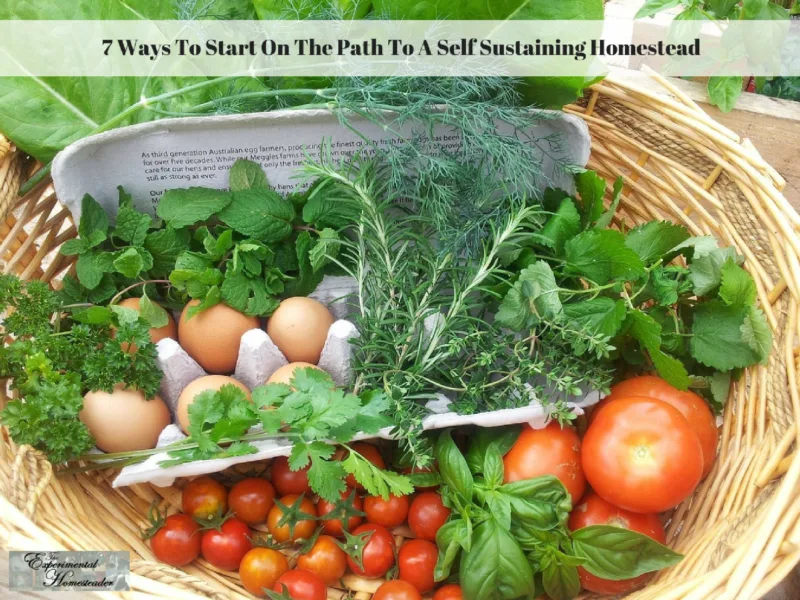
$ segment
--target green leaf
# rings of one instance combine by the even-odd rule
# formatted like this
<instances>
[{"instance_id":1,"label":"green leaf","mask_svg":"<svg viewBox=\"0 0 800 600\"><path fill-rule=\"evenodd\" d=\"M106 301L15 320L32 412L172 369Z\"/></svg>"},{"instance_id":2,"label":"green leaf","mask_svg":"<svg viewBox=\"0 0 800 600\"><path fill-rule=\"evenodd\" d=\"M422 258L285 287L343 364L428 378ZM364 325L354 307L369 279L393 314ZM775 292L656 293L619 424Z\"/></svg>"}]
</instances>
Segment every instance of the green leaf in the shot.
<instances>
[{"instance_id":1,"label":"green leaf","mask_svg":"<svg viewBox=\"0 0 800 600\"><path fill-rule=\"evenodd\" d=\"M144 247L152 256L153 260L152 275L157 278L166 276L175 268L176 260L180 254L189 249L189 233L185 230L178 231L170 227L160 230L151 232L145 237Z\"/></svg>"},{"instance_id":2,"label":"green leaf","mask_svg":"<svg viewBox=\"0 0 800 600\"><path fill-rule=\"evenodd\" d=\"M295 280L290 282L287 286L287 294L291 296L305 296L314 291L321 281L323 277L323 272L314 272L310 260L310 252L314 243L308 231L302 231L297 237L295 244L295 249L297 260L299 273Z\"/></svg>"},{"instance_id":3,"label":"green leaf","mask_svg":"<svg viewBox=\"0 0 800 600\"><path fill-rule=\"evenodd\" d=\"M571 198L564 198L556 211L548 220L537 237L544 244L555 249L558 254L562 253L567 240L578 234L580 230L580 216L574 202Z\"/></svg>"},{"instance_id":4,"label":"green leaf","mask_svg":"<svg viewBox=\"0 0 800 600\"><path fill-rule=\"evenodd\" d=\"M466 502L471 502L473 497L473 478L465 458L452 439L450 430L445 430L438 438L435 451L439 472L445 485L462 496Z\"/></svg>"},{"instance_id":5,"label":"green leaf","mask_svg":"<svg viewBox=\"0 0 800 600\"><path fill-rule=\"evenodd\" d=\"M712 405L716 414L720 414L723 410L729 395L732 376L730 372L715 372L710 378L710 390Z\"/></svg>"},{"instance_id":6,"label":"green leaf","mask_svg":"<svg viewBox=\"0 0 800 600\"><path fill-rule=\"evenodd\" d=\"M116 271L128 278L135 278L143 271L144 263L142 257L135 248L128 248L119 255L113 262Z\"/></svg>"},{"instance_id":7,"label":"green leaf","mask_svg":"<svg viewBox=\"0 0 800 600\"><path fill-rule=\"evenodd\" d=\"M494 445L502 457L508 452L517 440L521 429L519 425L510 425L503 427L499 427L477 428L470 437L470 442L466 457L467 463L472 473L475 474L482 473L485 465L485 455L490 445Z\"/></svg>"},{"instance_id":8,"label":"green leaf","mask_svg":"<svg viewBox=\"0 0 800 600\"><path fill-rule=\"evenodd\" d=\"M564 305L564 315L580 329L584 329L593 334L609 337L616 335L625 319L627 308L623 300L616 300L606 297L599 297L591 299Z\"/></svg>"},{"instance_id":9,"label":"green leaf","mask_svg":"<svg viewBox=\"0 0 800 600\"><path fill-rule=\"evenodd\" d=\"M208 219L212 216L218 214L232 202L233 197L229 192L207 188L191 187L186 189L173 189L165 191L157 206L157 215L165 221L172 229L180 229Z\"/></svg>"},{"instance_id":10,"label":"green leaf","mask_svg":"<svg viewBox=\"0 0 800 600\"><path fill-rule=\"evenodd\" d=\"M309 260L313 271L316 272L323 268L326 264L330 263L332 258L336 258L341 244L341 241L338 234L334 229L326 228L319 232L319 236L309 252Z\"/></svg>"},{"instance_id":11,"label":"green leaf","mask_svg":"<svg viewBox=\"0 0 800 600\"><path fill-rule=\"evenodd\" d=\"M232 192L236 192L249 189L270 189L266 175L260 164L244 159L237 159L232 166L229 172L229 187Z\"/></svg>"},{"instance_id":12,"label":"green leaf","mask_svg":"<svg viewBox=\"0 0 800 600\"><path fill-rule=\"evenodd\" d=\"M528 561L519 545L509 532L503 529L495 519L490 518L475 528L470 549L461 559L459 574L459 580L463 590L464 597L473 600L492 600L502 598L532 597L535 591L534 574Z\"/></svg>"},{"instance_id":13,"label":"green leaf","mask_svg":"<svg viewBox=\"0 0 800 600\"><path fill-rule=\"evenodd\" d=\"M595 525L572 531L572 538L575 555L587 559L582 567L597 577L616 581L627 579L675 565L682 559L681 555L643 534L619 527L603 525Z\"/></svg>"},{"instance_id":14,"label":"green leaf","mask_svg":"<svg viewBox=\"0 0 800 600\"><path fill-rule=\"evenodd\" d=\"M546 475L530 479L507 483L500 487L498 491L510 499L511 509L517 521L529 528L540 531L548 531L565 521L572 507L572 499L562 483L555 476Z\"/></svg>"},{"instance_id":15,"label":"green leaf","mask_svg":"<svg viewBox=\"0 0 800 600\"><path fill-rule=\"evenodd\" d=\"M695 359L705 365L721 371L729 371L735 368L743 368L757 363L765 359L764 344L771 335L763 317L757 309L738 305L728 306L718 299L700 304L695 310L690 343L691 352Z\"/></svg>"},{"instance_id":16,"label":"green leaf","mask_svg":"<svg viewBox=\"0 0 800 600\"><path fill-rule=\"evenodd\" d=\"M612 280L625 279L637 279L645 274L644 264L637 254L625 245L625 237L619 232L615 230L603 230L593 229L579 234L567 242L565 247L566 269L571 272L582 276L598 284L605 284Z\"/></svg>"},{"instance_id":17,"label":"green leaf","mask_svg":"<svg viewBox=\"0 0 800 600\"><path fill-rule=\"evenodd\" d=\"M518 279L502 301L495 319L504 326L515 331L521 331L530 328L541 321L551 321L557 318L562 310L561 302L558 294L559 290L551 267L545 261L537 261L521 271Z\"/></svg>"},{"instance_id":18,"label":"green leaf","mask_svg":"<svg viewBox=\"0 0 800 600\"><path fill-rule=\"evenodd\" d=\"M488 445L485 453L484 464L482 471L487 485L491 488L496 488L502 485L504 476L504 469L503 456L495 443Z\"/></svg>"},{"instance_id":19,"label":"green leaf","mask_svg":"<svg viewBox=\"0 0 800 600\"><path fill-rule=\"evenodd\" d=\"M74 313L71 318L77 322L95 325L106 325L111 323L113 318L113 312L107 307L94 306Z\"/></svg>"},{"instance_id":20,"label":"green leaf","mask_svg":"<svg viewBox=\"0 0 800 600\"><path fill-rule=\"evenodd\" d=\"M723 264L720 274L721 283L719 291L720 298L727 304L732 305L736 304L749 306L756 302L757 292L755 283L751 275L735 263L734 259L729 259Z\"/></svg>"},{"instance_id":21,"label":"green leaf","mask_svg":"<svg viewBox=\"0 0 800 600\"><path fill-rule=\"evenodd\" d=\"M718 248L718 244L716 238L712 236L698 236L691 237L675 247L670 251L670 255L677 253L685 255L691 258L697 259L710 254Z\"/></svg>"},{"instance_id":22,"label":"green leaf","mask_svg":"<svg viewBox=\"0 0 800 600\"><path fill-rule=\"evenodd\" d=\"M197 314L220 303L221 301L221 295L220 288L215 285L210 287L210 288L200 303L200 304L189 307L186 313L186 319L187 321Z\"/></svg>"},{"instance_id":23,"label":"green leaf","mask_svg":"<svg viewBox=\"0 0 800 600\"><path fill-rule=\"evenodd\" d=\"M739 0L707 0L708 7L714 14L717 18L724 18L731 17L734 10L739 3Z\"/></svg>"},{"instance_id":24,"label":"green leaf","mask_svg":"<svg viewBox=\"0 0 800 600\"><path fill-rule=\"evenodd\" d=\"M152 302L145 292L143 294L139 303L139 315L147 322L148 322L151 328L160 328L165 326L169 323L169 319L167 311L157 303Z\"/></svg>"},{"instance_id":25,"label":"green leaf","mask_svg":"<svg viewBox=\"0 0 800 600\"><path fill-rule=\"evenodd\" d=\"M103 279L104 274L114 270L112 256L107 253L97 253L91 252L80 255L76 264L76 274L81 285L90 290L96 289Z\"/></svg>"},{"instance_id":26,"label":"green leaf","mask_svg":"<svg viewBox=\"0 0 800 600\"><path fill-rule=\"evenodd\" d=\"M708 79L707 88L708 95L712 104L720 108L722 112L726 113L732 111L742 91L743 85L743 80L741 76L713 76Z\"/></svg>"},{"instance_id":27,"label":"green leaf","mask_svg":"<svg viewBox=\"0 0 800 600\"><path fill-rule=\"evenodd\" d=\"M612 196L612 200L609 207L595 223L594 228L605 228L609 227L612 221L620 202L622 190L624 186L624 179L618 176L614 183Z\"/></svg>"},{"instance_id":28,"label":"green leaf","mask_svg":"<svg viewBox=\"0 0 800 600\"><path fill-rule=\"evenodd\" d=\"M576 566L561 564L555 561L552 561L543 568L542 576L544 589L548 597L552 600L571 600L577 596L580 591L581 587Z\"/></svg>"},{"instance_id":29,"label":"green leaf","mask_svg":"<svg viewBox=\"0 0 800 600\"><path fill-rule=\"evenodd\" d=\"M640 19L653 16L658 13L672 8L681 4L681 0L646 0L646 2L640 7L635 16L636 19Z\"/></svg>"},{"instance_id":30,"label":"green leaf","mask_svg":"<svg viewBox=\"0 0 800 600\"><path fill-rule=\"evenodd\" d=\"M581 225L586 228L600 218L604 211L603 199L605 194L605 180L600 177L595 171L587 170L576 175L575 179L577 191L580 199L580 203L579 207L581 216Z\"/></svg>"},{"instance_id":31,"label":"green leaf","mask_svg":"<svg viewBox=\"0 0 800 600\"><path fill-rule=\"evenodd\" d=\"M733 248L728 247L720 249L718 248L702 256L695 258L691 261L690 268L689 279L693 286L693 291L699 296L705 296L717 289L721 282L722 267L729 260L734 260L738 265L741 261Z\"/></svg>"},{"instance_id":32,"label":"green leaf","mask_svg":"<svg viewBox=\"0 0 800 600\"><path fill-rule=\"evenodd\" d=\"M78 230L79 236L84 239L88 247L92 247L96 246L106 239L109 225L108 215L99 203L87 193L82 199L81 208L81 213Z\"/></svg>"},{"instance_id":33,"label":"green leaf","mask_svg":"<svg viewBox=\"0 0 800 600\"><path fill-rule=\"evenodd\" d=\"M134 246L140 246L144 243L148 230L152 224L152 218L147 214L141 213L134 209L131 205L126 203L120 206L117 216L114 234L119 238Z\"/></svg>"},{"instance_id":34,"label":"green leaf","mask_svg":"<svg viewBox=\"0 0 800 600\"><path fill-rule=\"evenodd\" d=\"M60 248L60 253L65 256L72 256L84 253L90 249L86 241L80 238L76 238L65 241Z\"/></svg>"},{"instance_id":35,"label":"green leaf","mask_svg":"<svg viewBox=\"0 0 800 600\"><path fill-rule=\"evenodd\" d=\"M407 495L414 492L414 487L405 475L387 470L379 469L369 461L351 451L341 464L346 471L354 476L357 482L363 485L368 494L374 496L380 496L386 500L392 495Z\"/></svg>"},{"instance_id":36,"label":"green leaf","mask_svg":"<svg viewBox=\"0 0 800 600\"><path fill-rule=\"evenodd\" d=\"M233 193L233 201L219 213L219 219L238 232L266 243L272 243L277 242L289 236L292 232L292 224L295 214L291 202L280 196L277 192L267 189L248 189Z\"/></svg>"},{"instance_id":37,"label":"green leaf","mask_svg":"<svg viewBox=\"0 0 800 600\"><path fill-rule=\"evenodd\" d=\"M645 264L650 264L663 257L671 250L688 239L690 235L689 231L681 225L663 221L652 221L645 224L640 225L629 231L625 237L625 245L636 253Z\"/></svg>"},{"instance_id":38,"label":"green leaf","mask_svg":"<svg viewBox=\"0 0 800 600\"><path fill-rule=\"evenodd\" d=\"M117 319L117 323L121 326L135 324L139 321L140 314L136 310L118 305L111 305L109 308Z\"/></svg>"},{"instance_id":39,"label":"green leaf","mask_svg":"<svg viewBox=\"0 0 800 600\"><path fill-rule=\"evenodd\" d=\"M302 213L303 221L318 228L330 227L336 229L348 226L357 221L361 211L360 205L353 199L345 195L340 196L332 192L332 186L318 185L311 190L306 203L303 207Z\"/></svg>"},{"instance_id":40,"label":"green leaf","mask_svg":"<svg viewBox=\"0 0 800 600\"><path fill-rule=\"evenodd\" d=\"M687 369L681 361L657 348L656 350L647 350L659 375L672 386L680 390L688 390L691 381Z\"/></svg>"},{"instance_id":41,"label":"green leaf","mask_svg":"<svg viewBox=\"0 0 800 600\"><path fill-rule=\"evenodd\" d=\"M443 580L449 577L452 566L462 548L461 541L470 537L467 524L463 519L455 519L449 521L442 526L436 534L436 540L439 552L434 571L434 580L438 582Z\"/></svg>"},{"instance_id":42,"label":"green leaf","mask_svg":"<svg viewBox=\"0 0 800 600\"><path fill-rule=\"evenodd\" d=\"M626 320L630 335L639 342L648 353L659 375L669 383L680 390L687 390L690 382L689 376L683 364L677 359L661 351L661 337L662 327L653 317L637 309L628 312Z\"/></svg>"}]
</instances>

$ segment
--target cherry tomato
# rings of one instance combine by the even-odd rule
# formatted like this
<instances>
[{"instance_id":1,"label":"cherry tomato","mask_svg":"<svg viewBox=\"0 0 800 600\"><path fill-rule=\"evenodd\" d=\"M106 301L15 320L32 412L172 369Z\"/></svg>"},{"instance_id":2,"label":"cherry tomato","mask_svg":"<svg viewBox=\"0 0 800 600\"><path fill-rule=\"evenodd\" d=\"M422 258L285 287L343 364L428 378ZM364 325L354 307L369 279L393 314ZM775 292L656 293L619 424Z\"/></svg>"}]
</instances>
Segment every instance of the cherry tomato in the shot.
<instances>
[{"instance_id":1,"label":"cherry tomato","mask_svg":"<svg viewBox=\"0 0 800 600\"><path fill-rule=\"evenodd\" d=\"M266 597L265 589L272 589L282 575L289 571L289 565L284 555L278 551L268 548L258 547L252 549L243 557L239 567L239 576L245 589L252 594L259 597Z\"/></svg>"},{"instance_id":2,"label":"cherry tomato","mask_svg":"<svg viewBox=\"0 0 800 600\"><path fill-rule=\"evenodd\" d=\"M379 496L368 496L364 498L364 508L368 522L378 524L388 528L396 527L404 523L408 515L410 505L409 496L399 496L390 495L388 501Z\"/></svg>"},{"instance_id":3,"label":"cherry tomato","mask_svg":"<svg viewBox=\"0 0 800 600\"><path fill-rule=\"evenodd\" d=\"M463 594L460 585L456 584L446 584L436 591L433 596L433 600L463 600Z\"/></svg>"},{"instance_id":4,"label":"cherry tomato","mask_svg":"<svg viewBox=\"0 0 800 600\"><path fill-rule=\"evenodd\" d=\"M438 549L435 543L420 539L411 539L401 545L398 553L399 579L409 582L421 593L430 592L434 587L434 571L438 558Z\"/></svg>"},{"instance_id":5,"label":"cherry tomato","mask_svg":"<svg viewBox=\"0 0 800 600\"><path fill-rule=\"evenodd\" d=\"M238 569L245 554L253 547L250 540L251 530L244 522L236 518L230 518L223 523L219 530L213 529L208 530L202 535L201 550L203 558L213 565L221 569L232 571Z\"/></svg>"},{"instance_id":6,"label":"cherry tomato","mask_svg":"<svg viewBox=\"0 0 800 600\"><path fill-rule=\"evenodd\" d=\"M160 562L177 567L183 566L193 561L200 555L202 534L199 526L189 515L180 513L167 517L163 525L150 539L150 544L154 555Z\"/></svg>"},{"instance_id":7,"label":"cherry tomato","mask_svg":"<svg viewBox=\"0 0 800 600\"><path fill-rule=\"evenodd\" d=\"M568 525L571 531L594 525L607 525L626 528L648 536L662 544L666 543L666 534L657 514L645 514L635 513L621 509L607 502L594 492L590 492L571 513ZM624 594L644 584L650 578L652 574L644 574L634 578L616 581L606 580L591 574L582 567L577 567L582 586L587 590L601 594L614 595Z\"/></svg>"},{"instance_id":8,"label":"cherry tomato","mask_svg":"<svg viewBox=\"0 0 800 600\"><path fill-rule=\"evenodd\" d=\"M281 576L273 588L273 591L280 593L287 591L290 597L294 600L327 600L327 592L325 584L318 576L310 572L299 569L288 571L288 572Z\"/></svg>"},{"instance_id":9,"label":"cherry tomato","mask_svg":"<svg viewBox=\"0 0 800 600\"><path fill-rule=\"evenodd\" d=\"M415 537L435 543L437 533L450 516L451 510L443 505L440 494L436 492L422 492L413 499L408 513L408 523Z\"/></svg>"},{"instance_id":10,"label":"cherry tomato","mask_svg":"<svg viewBox=\"0 0 800 600\"><path fill-rule=\"evenodd\" d=\"M691 494L701 479L703 464L703 454L700 442L688 422L677 409L660 400L632 397L614 401L605 406L584 435L582 459L583 467L590 485L602 498L621 508L640 513L662 512L676 506Z\"/></svg>"},{"instance_id":11,"label":"cherry tomato","mask_svg":"<svg viewBox=\"0 0 800 600\"><path fill-rule=\"evenodd\" d=\"M296 471L292 471L289 466L287 457L282 456L273 459L271 471L271 480L278 493L282 496L293 494L297 495L310 493L310 487L307 474L309 466Z\"/></svg>"},{"instance_id":12,"label":"cherry tomato","mask_svg":"<svg viewBox=\"0 0 800 600\"><path fill-rule=\"evenodd\" d=\"M321 578L327 586L335 585L343 576L347 567L347 555L331 536L320 535L308 553L298 556L297 567L315 574Z\"/></svg>"},{"instance_id":13,"label":"cherry tomato","mask_svg":"<svg viewBox=\"0 0 800 600\"><path fill-rule=\"evenodd\" d=\"M337 537L343 536L343 525L342 521L337 519L325 520L321 520L324 533ZM352 507L358 511L363 511L363 501L361 496L353 490L349 488L340 494L342 501L347 501L352 502ZM320 498L317 504L317 513L320 518L328 514L335 508L335 504ZM351 531L360 524L363 520L362 516L355 515L348 518L346 530Z\"/></svg>"},{"instance_id":14,"label":"cherry tomato","mask_svg":"<svg viewBox=\"0 0 800 600\"><path fill-rule=\"evenodd\" d=\"M386 469L386 464L379 450L374 445L363 442L357 442L350 445L353 450L362 456L380 469ZM348 487L364 491L364 487L356 481L354 476L351 474L347 476L346 481ZM339 448L334 455L335 460L343 460L348 454L347 448Z\"/></svg>"},{"instance_id":15,"label":"cherry tomato","mask_svg":"<svg viewBox=\"0 0 800 600\"><path fill-rule=\"evenodd\" d=\"M264 479L254 477L242 480L232 487L228 496L228 501L230 508L238 518L250 525L254 525L265 522L268 514L274 504L275 490L271 483Z\"/></svg>"},{"instance_id":16,"label":"cherry tomato","mask_svg":"<svg viewBox=\"0 0 800 600\"><path fill-rule=\"evenodd\" d=\"M182 511L192 517L199 520L206 520L215 515L223 515L227 510L227 490L222 484L207 476L202 476L191 481L182 489Z\"/></svg>"},{"instance_id":17,"label":"cherry tomato","mask_svg":"<svg viewBox=\"0 0 800 600\"><path fill-rule=\"evenodd\" d=\"M371 536L363 548L362 560L363 568L361 568L351 556L347 557L348 565L354 574L369 578L376 578L383 577L394 564L396 544L394 539L390 532L383 526L369 523L360 526L353 530L352 534L356 535L366 532L372 532Z\"/></svg>"},{"instance_id":18,"label":"cherry tomato","mask_svg":"<svg viewBox=\"0 0 800 600\"><path fill-rule=\"evenodd\" d=\"M282 543L290 540L295 541L308 538L312 536L316 527L316 510L315 506L311 500L304 497L301 502L299 508L301 512L313 517L297 520L292 530L289 523L278 525L284 514L284 510L276 504L270 509L267 519L267 528L277 542ZM291 494L280 498L279 502L285 506L290 507L295 504L300 496Z\"/></svg>"},{"instance_id":19,"label":"cherry tomato","mask_svg":"<svg viewBox=\"0 0 800 600\"><path fill-rule=\"evenodd\" d=\"M535 478L544 475L555 475L563 484L571 496L573 504L581 498L586 488L586 480L581 465L581 441L572 427L563 427L555 421L551 421L545 428L536 430L525 424L514 445L504 457L504 479L506 483Z\"/></svg>"},{"instance_id":20,"label":"cherry tomato","mask_svg":"<svg viewBox=\"0 0 800 600\"><path fill-rule=\"evenodd\" d=\"M372 597L372 600L421 600L420 592L412 585L403 580L391 580L381 585Z\"/></svg>"},{"instance_id":21,"label":"cherry tomato","mask_svg":"<svg viewBox=\"0 0 800 600\"><path fill-rule=\"evenodd\" d=\"M687 420L698 437L702 447L704 461L703 478L707 476L713 467L715 461L718 441L718 431L715 418L707 403L698 395L690 391L682 391L675 388L659 377L646 375L632 378L621 382L612 387L610 395L599 402L590 415L589 424L593 422L600 409L615 400L627 397L642 397L653 398L664 401L676 408Z\"/></svg>"}]
</instances>

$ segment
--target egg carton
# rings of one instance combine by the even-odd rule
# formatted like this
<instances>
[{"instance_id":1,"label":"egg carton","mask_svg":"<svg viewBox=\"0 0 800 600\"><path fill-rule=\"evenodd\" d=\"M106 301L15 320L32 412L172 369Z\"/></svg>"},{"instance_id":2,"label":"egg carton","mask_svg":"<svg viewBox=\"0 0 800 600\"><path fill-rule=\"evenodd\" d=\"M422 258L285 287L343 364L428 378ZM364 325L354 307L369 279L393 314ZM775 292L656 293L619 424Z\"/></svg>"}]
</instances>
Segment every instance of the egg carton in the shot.
<instances>
[{"instance_id":1,"label":"egg carton","mask_svg":"<svg viewBox=\"0 0 800 600\"><path fill-rule=\"evenodd\" d=\"M326 277L311 296L328 307L336 320L330 327L318 366L329 374L338 386L346 386L352 379L352 347L349 341L359 335L356 327L349 319L347 299L356 291L355 281L346 277ZM118 487L147 482L160 486L170 486L178 477L188 477L217 472L234 465L289 455L293 444L287 437L251 442L258 451L247 455L221 459L197 461L164 468L158 464L170 458L166 452L153 455L143 462L123 468L112 484ZM421 423L424 431L467 425L494 427L528 422L533 428L542 428L549 422L551 406L536 396L533 387L528 386L531 399L529 406L461 416L451 410L451 400L442 394L425 405L430 413ZM161 394L173 416L173 423L165 428L159 436L157 447L161 448L187 437L175 423L175 415L180 394L189 383L207 374L200 365L185 352L175 340L166 337L157 344L159 365L163 372ZM251 389L264 384L272 373L289 362L263 329L253 329L242 335L238 359L233 377ZM583 414L583 409L599 401L598 392L591 392L566 405L577 414ZM355 439L381 438L393 439L390 426L373 435L360 434ZM426 330L431 331L438 314L426 320ZM250 431L259 431L260 426Z\"/></svg>"}]
</instances>

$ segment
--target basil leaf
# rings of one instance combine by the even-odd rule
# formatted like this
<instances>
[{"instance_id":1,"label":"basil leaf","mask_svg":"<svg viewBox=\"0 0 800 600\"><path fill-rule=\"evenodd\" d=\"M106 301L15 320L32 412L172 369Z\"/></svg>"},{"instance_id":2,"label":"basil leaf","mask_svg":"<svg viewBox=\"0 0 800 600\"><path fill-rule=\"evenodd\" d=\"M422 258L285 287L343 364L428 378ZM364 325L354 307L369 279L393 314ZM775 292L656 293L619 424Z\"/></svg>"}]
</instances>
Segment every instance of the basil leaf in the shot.
<instances>
[{"instance_id":1,"label":"basil leaf","mask_svg":"<svg viewBox=\"0 0 800 600\"><path fill-rule=\"evenodd\" d=\"M552 600L571 600L577 596L580 591L581 586L576 567L553 561L543 569L543 583L544 589L548 597Z\"/></svg>"},{"instance_id":2,"label":"basil leaf","mask_svg":"<svg viewBox=\"0 0 800 600\"><path fill-rule=\"evenodd\" d=\"M487 449L485 454L483 472L487 485L492 488L496 488L502 485L504 476L504 471L503 458L495 443L491 443Z\"/></svg>"},{"instance_id":3,"label":"basil leaf","mask_svg":"<svg viewBox=\"0 0 800 600\"><path fill-rule=\"evenodd\" d=\"M467 453L466 458L469 468L474 474L481 473L484 467L485 457L486 450L490 444L495 444L502 457L509 451L516 441L522 428L516 424L508 427L484 428L480 428L475 431Z\"/></svg>"},{"instance_id":4,"label":"basil leaf","mask_svg":"<svg viewBox=\"0 0 800 600\"><path fill-rule=\"evenodd\" d=\"M454 491L458 493L469 503L473 497L473 478L466 460L452 439L450 432L448 429L439 436L436 447L436 457L438 462L440 474L444 483Z\"/></svg>"},{"instance_id":5,"label":"basil leaf","mask_svg":"<svg viewBox=\"0 0 800 600\"><path fill-rule=\"evenodd\" d=\"M475 527L471 550L462 557L459 572L459 577L465 598L476 600L510 599L523 597L527 598L532 597L535 591L534 574L526 557L519 545L507 530L503 529L493 517Z\"/></svg>"},{"instance_id":6,"label":"basil leaf","mask_svg":"<svg viewBox=\"0 0 800 600\"><path fill-rule=\"evenodd\" d=\"M461 519L456 519L448 522L440 528L436 535L436 541L439 549L439 553L436 565L434 571L434 577L435 581L441 581L447 578L450 574L453 564L462 548L463 540L470 540L471 536L471 529L469 521Z\"/></svg>"},{"instance_id":7,"label":"basil leaf","mask_svg":"<svg viewBox=\"0 0 800 600\"><path fill-rule=\"evenodd\" d=\"M586 559L585 569L596 576L612 580L623 580L668 567L677 563L684 557L647 536L624 528L604 525L595 525L576 530L572 534L573 546L575 555Z\"/></svg>"},{"instance_id":8,"label":"basil leaf","mask_svg":"<svg viewBox=\"0 0 800 600\"><path fill-rule=\"evenodd\" d=\"M566 520L572 505L570 496L558 478L550 475L546 475L535 478L504 484L498 491L506 495L510 500L512 512L517 519L532 529L544 531L550 530Z\"/></svg>"}]
</instances>

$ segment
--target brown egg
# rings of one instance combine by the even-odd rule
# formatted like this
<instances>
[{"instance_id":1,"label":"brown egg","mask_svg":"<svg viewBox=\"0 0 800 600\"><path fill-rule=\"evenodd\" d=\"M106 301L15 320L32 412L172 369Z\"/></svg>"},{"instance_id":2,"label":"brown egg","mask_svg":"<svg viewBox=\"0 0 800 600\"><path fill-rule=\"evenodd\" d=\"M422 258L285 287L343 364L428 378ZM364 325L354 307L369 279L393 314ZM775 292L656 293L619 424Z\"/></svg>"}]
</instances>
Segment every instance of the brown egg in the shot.
<instances>
[{"instance_id":1,"label":"brown egg","mask_svg":"<svg viewBox=\"0 0 800 600\"><path fill-rule=\"evenodd\" d=\"M313 364L318 363L330 328L334 321L334 317L325 305L313 299L304 297L293 297L283 301L267 322L266 331L272 340L290 362L307 362Z\"/></svg>"},{"instance_id":2,"label":"brown egg","mask_svg":"<svg viewBox=\"0 0 800 600\"><path fill-rule=\"evenodd\" d=\"M187 432L189 421L188 408L196 396L202 392L208 390L218 390L223 386L229 384L235 385L244 391L247 398L251 400L251 394L249 389L242 383L231 377L220 375L208 375L197 379L188 384L180 394L176 411L176 415L179 426L185 432Z\"/></svg>"},{"instance_id":3,"label":"brown egg","mask_svg":"<svg viewBox=\"0 0 800 600\"><path fill-rule=\"evenodd\" d=\"M316 366L306 362L292 362L277 369L268 379L266 383L282 383L289 384L295 369L302 368L311 368L321 370Z\"/></svg>"},{"instance_id":4,"label":"brown egg","mask_svg":"<svg viewBox=\"0 0 800 600\"><path fill-rule=\"evenodd\" d=\"M160 433L171 421L170 413L164 401L157 396L147 400L142 392L126 389L119 383L112 393L101 391L90 391L84 397L84 405L79 417L86 425L95 440L97 447L106 452L123 452L155 448Z\"/></svg>"},{"instance_id":5,"label":"brown egg","mask_svg":"<svg viewBox=\"0 0 800 600\"><path fill-rule=\"evenodd\" d=\"M192 300L183 310L178 327L179 342L183 349L209 373L224 374L232 373L236 365L242 335L248 331L259 327L260 323L258 317L249 317L223 304L218 304L193 316L187 320L186 315L189 307L199 304L198 300Z\"/></svg>"},{"instance_id":6,"label":"brown egg","mask_svg":"<svg viewBox=\"0 0 800 600\"><path fill-rule=\"evenodd\" d=\"M172 315L167 312L168 322L165 326L158 328L150 328L150 336L153 343L157 343L161 340L167 338L178 339L178 335L177 326ZM118 305L139 312L140 300L142 299L138 298L128 298L119 302Z\"/></svg>"}]
</instances>

